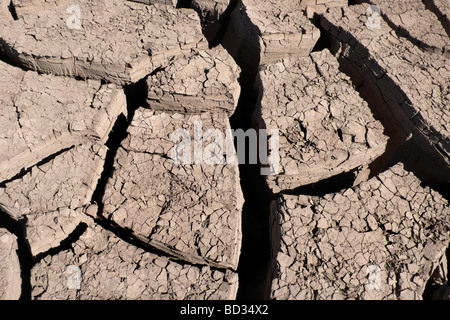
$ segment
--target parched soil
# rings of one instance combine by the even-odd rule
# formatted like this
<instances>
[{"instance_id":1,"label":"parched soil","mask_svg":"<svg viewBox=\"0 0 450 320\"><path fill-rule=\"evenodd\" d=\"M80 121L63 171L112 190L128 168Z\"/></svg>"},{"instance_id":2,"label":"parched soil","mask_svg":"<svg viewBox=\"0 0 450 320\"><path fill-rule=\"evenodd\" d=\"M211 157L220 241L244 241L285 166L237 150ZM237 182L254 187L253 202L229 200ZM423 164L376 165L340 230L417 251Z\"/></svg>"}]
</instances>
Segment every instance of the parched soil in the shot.
<instances>
[{"instance_id":1,"label":"parched soil","mask_svg":"<svg viewBox=\"0 0 450 320\"><path fill-rule=\"evenodd\" d=\"M0 300L108 300L194 300L272 299L277 300L393 300L448 299L450 222L450 6L447 0L356 1L326 0L153 0L48 0L0 0L0 296Z\"/></svg>"}]
</instances>

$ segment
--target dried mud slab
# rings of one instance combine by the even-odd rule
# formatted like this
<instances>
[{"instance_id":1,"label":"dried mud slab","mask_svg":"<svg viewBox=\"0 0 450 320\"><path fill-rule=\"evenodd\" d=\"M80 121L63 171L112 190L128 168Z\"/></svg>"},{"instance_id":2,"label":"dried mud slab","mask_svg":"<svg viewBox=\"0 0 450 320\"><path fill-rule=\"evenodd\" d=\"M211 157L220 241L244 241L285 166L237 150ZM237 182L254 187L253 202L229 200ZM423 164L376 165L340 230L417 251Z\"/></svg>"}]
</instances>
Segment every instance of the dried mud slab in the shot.
<instances>
[{"instance_id":1,"label":"dried mud slab","mask_svg":"<svg viewBox=\"0 0 450 320\"><path fill-rule=\"evenodd\" d=\"M119 299L124 300L188 300L195 299L202 300L235 299L238 283L238 275L230 271L211 270L208 266L198 267L187 264L181 264L144 251L123 241L110 232L97 226L92 226L87 229L76 242L72 243L72 250L66 250L52 256L48 255L32 268L31 273L32 298L46 300L64 300L73 299L88 300L92 299L101 300Z\"/></svg>"},{"instance_id":2,"label":"dried mud slab","mask_svg":"<svg viewBox=\"0 0 450 320\"><path fill-rule=\"evenodd\" d=\"M312 50L320 35L320 31L305 17L301 9L298 1L292 0L286 0L280 1L270 0L262 2L255 0L240 0L236 7L231 14L230 22L224 37L223 42L224 46L236 60L240 66L251 66L260 56L260 64L273 63L280 59L292 56L307 56Z\"/></svg>"},{"instance_id":3,"label":"dried mud slab","mask_svg":"<svg viewBox=\"0 0 450 320\"><path fill-rule=\"evenodd\" d=\"M409 40L426 49L435 49L439 52L450 50L450 39L437 16L427 9L423 1L421 0L395 1L381 0L375 0L370 3L378 5L384 18L393 29L400 35L404 36Z\"/></svg>"},{"instance_id":4,"label":"dried mud slab","mask_svg":"<svg viewBox=\"0 0 450 320\"><path fill-rule=\"evenodd\" d=\"M197 52L191 56L173 61L170 65L158 72L149 76L147 80L148 94L147 101L151 108L155 110L161 110L191 113L197 113L202 111L217 112L227 112L231 117L236 107L239 99L240 91L238 80L240 69L229 54L220 46L210 49Z\"/></svg>"},{"instance_id":5,"label":"dried mud slab","mask_svg":"<svg viewBox=\"0 0 450 320\"><path fill-rule=\"evenodd\" d=\"M230 128L226 113L214 114L188 115L159 113L141 108L137 110L128 132L127 138L122 142L115 159L113 175L107 183L103 199L104 208L103 216L129 231L140 240L171 255L195 264L207 264L215 267L236 269L241 248L241 212L243 204L243 198L240 186L237 160L228 165L225 159L226 145L232 148L233 144L227 139L223 143L223 148L218 147L220 140L211 133L211 141L193 140L201 138L201 133L213 128L222 135ZM190 152L182 147L183 142L189 143L193 150L204 145L203 161L198 157L201 152L191 157L192 164L174 162L174 153L186 155ZM172 136L173 131L183 129L192 138L179 141L180 137Z\"/></svg>"},{"instance_id":6,"label":"dried mud slab","mask_svg":"<svg viewBox=\"0 0 450 320\"><path fill-rule=\"evenodd\" d=\"M448 124L450 120L450 83L449 79L450 69L449 59L439 53L425 52L403 37L397 37L391 28L382 20L380 29L369 30L366 26L366 5L356 5L340 10L332 9L324 15L321 21L322 26L329 32L330 36L341 41L342 48L339 54L339 58L343 68L353 75L355 86L363 85L371 96L378 113L385 123L392 127L400 128L405 136L410 138L418 147L418 152L421 152L435 163L428 175L439 182L448 182L450 178L450 128Z\"/></svg>"},{"instance_id":7,"label":"dried mud slab","mask_svg":"<svg viewBox=\"0 0 450 320\"><path fill-rule=\"evenodd\" d=\"M6 229L0 228L0 261L1 259L0 268L0 300L19 300L21 293L21 286L22 282L21 277L21 271L17 253L17 238L13 234L9 233Z\"/></svg>"},{"instance_id":8,"label":"dried mud slab","mask_svg":"<svg viewBox=\"0 0 450 320\"><path fill-rule=\"evenodd\" d=\"M370 108L353 87L349 78L339 71L339 64L327 49L320 52L314 52L308 57L293 59L285 59L275 64L267 66L260 71L260 101L254 115L260 129L267 129L269 134L274 130L279 130L279 150L280 164L279 173L267 176L266 181L274 193L316 182L359 167L365 167L384 152L388 138L383 135L383 126L373 118Z\"/></svg>"},{"instance_id":9,"label":"dried mud slab","mask_svg":"<svg viewBox=\"0 0 450 320\"><path fill-rule=\"evenodd\" d=\"M40 75L35 72L26 72L18 68L6 64L0 61L0 103L2 107L2 113L0 117L0 147L2 151L0 157L0 182L10 179L16 175L23 169L27 169L42 160L64 149L83 142L106 142L109 133L120 114L127 114L126 98L124 92L113 84L101 86L100 81L79 81L69 78L46 75Z\"/></svg>"},{"instance_id":10,"label":"dried mud slab","mask_svg":"<svg viewBox=\"0 0 450 320\"><path fill-rule=\"evenodd\" d=\"M107 150L106 146L94 145L81 145L63 152L48 162L31 168L24 176L0 186L0 206L16 220L26 218L26 238L31 248L31 252L34 256L60 244L85 218L82 208L90 203L91 197L103 170Z\"/></svg>"},{"instance_id":11,"label":"dried mud slab","mask_svg":"<svg viewBox=\"0 0 450 320\"><path fill-rule=\"evenodd\" d=\"M12 22L4 22L0 29L0 49L18 64L29 69L51 74L104 80L119 84L126 84L137 81L159 67L167 65L171 59L188 54L192 48L206 48L207 44L202 35L199 19L194 11L186 9L177 9L166 6L147 5L123 0L71 1L53 1L42 8L35 0L27 8L26 14L21 15L21 10L17 7L18 14L23 18Z\"/></svg>"},{"instance_id":12,"label":"dried mud slab","mask_svg":"<svg viewBox=\"0 0 450 320\"><path fill-rule=\"evenodd\" d=\"M309 196L281 196L277 204L273 203L273 217L272 236L275 243L275 251L277 267L272 284L271 295L273 299L421 299L425 285L443 255L449 243L450 233L450 210L448 202L439 194L428 188L422 188L418 179L411 173L404 170L402 164L397 164L380 175L362 183L357 187L321 197Z\"/></svg>"}]
</instances>

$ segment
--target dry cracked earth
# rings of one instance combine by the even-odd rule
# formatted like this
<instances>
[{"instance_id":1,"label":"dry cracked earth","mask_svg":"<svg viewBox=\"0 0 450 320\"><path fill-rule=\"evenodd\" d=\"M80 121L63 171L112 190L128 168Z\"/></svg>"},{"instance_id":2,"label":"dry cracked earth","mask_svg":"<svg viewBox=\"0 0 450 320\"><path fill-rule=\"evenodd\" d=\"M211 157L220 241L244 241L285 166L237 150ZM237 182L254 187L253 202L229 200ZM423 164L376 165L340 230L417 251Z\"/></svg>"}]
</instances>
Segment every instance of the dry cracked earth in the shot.
<instances>
[{"instance_id":1,"label":"dry cracked earth","mask_svg":"<svg viewBox=\"0 0 450 320\"><path fill-rule=\"evenodd\" d=\"M172 0L0 0L0 299L302 299L449 299L450 179L450 7L448 0L351 1L333 0ZM267 130L279 133L279 171L265 177L260 170L266 164L243 161L177 163L170 156L179 149L171 134L181 128L195 136L200 134L200 130ZM233 138L227 137L227 151L234 151ZM208 144L208 139L200 139L200 148Z\"/></svg>"}]
</instances>

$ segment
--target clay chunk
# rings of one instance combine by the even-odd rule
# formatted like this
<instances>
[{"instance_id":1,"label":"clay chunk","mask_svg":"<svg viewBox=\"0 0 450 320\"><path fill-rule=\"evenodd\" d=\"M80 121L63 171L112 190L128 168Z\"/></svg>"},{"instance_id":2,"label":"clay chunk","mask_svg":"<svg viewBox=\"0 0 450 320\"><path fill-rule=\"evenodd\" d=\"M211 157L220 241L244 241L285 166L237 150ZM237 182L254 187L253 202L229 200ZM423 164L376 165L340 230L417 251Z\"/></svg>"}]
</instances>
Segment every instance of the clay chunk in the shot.
<instances>
[{"instance_id":1,"label":"clay chunk","mask_svg":"<svg viewBox=\"0 0 450 320\"><path fill-rule=\"evenodd\" d=\"M39 300L136 300L215 300L222 299L226 300L235 299L238 283L238 275L230 271L212 270L209 266L199 267L186 264L181 264L145 251L125 242L110 232L95 225L91 225L72 246L72 250L65 250L53 256L49 255L44 258L32 268L31 273L32 299Z\"/></svg>"},{"instance_id":2,"label":"clay chunk","mask_svg":"<svg viewBox=\"0 0 450 320\"><path fill-rule=\"evenodd\" d=\"M104 207L103 216L110 219L123 228L129 230L134 236L156 248L191 263L206 264L217 267L236 269L240 252L241 240L241 214L243 198L240 187L237 160L229 164L225 154L232 143L225 135L229 125L226 113L189 115L160 113L142 108L137 110L132 123L128 129L128 136L122 143L115 159L113 174L107 184L103 199ZM192 157L187 159L190 153Z\"/></svg>"},{"instance_id":3,"label":"clay chunk","mask_svg":"<svg viewBox=\"0 0 450 320\"><path fill-rule=\"evenodd\" d=\"M420 181L413 174L404 170L402 164L397 164L378 176L362 183L357 187L319 197L302 195L298 196L284 195L273 203L272 218L272 237L276 262L272 284L271 295L272 299L359 299L421 299L426 283L436 267L445 256L445 251L449 243L450 209L448 202L438 193L428 188L420 187Z\"/></svg>"},{"instance_id":4,"label":"clay chunk","mask_svg":"<svg viewBox=\"0 0 450 320\"><path fill-rule=\"evenodd\" d=\"M6 64L0 61L0 103L2 107L0 118L0 181L11 179L23 169L27 169L44 159L62 150L84 142L106 142L109 133L120 114L127 115L126 99L124 92L112 84L102 86L99 80L79 81L74 79L47 75L41 75L35 72L26 72L18 68Z\"/></svg>"},{"instance_id":5,"label":"clay chunk","mask_svg":"<svg viewBox=\"0 0 450 320\"><path fill-rule=\"evenodd\" d=\"M0 300L18 300L21 295L21 284L22 286L21 271L17 251L18 246L16 237L5 229L0 228L0 257L1 261L0 266Z\"/></svg>"},{"instance_id":6,"label":"clay chunk","mask_svg":"<svg viewBox=\"0 0 450 320\"><path fill-rule=\"evenodd\" d=\"M148 5L122 0L78 1L55 0L42 7L39 1L26 1L27 5L21 6L22 1L17 0L15 8L20 19L10 22L3 22L0 31L0 50L21 66L44 73L94 79L101 79L118 84L126 84L138 81L159 67L167 65L170 60L188 53L193 48L207 48L207 43L202 34L199 19L193 10L175 8L165 5Z\"/></svg>"},{"instance_id":7,"label":"clay chunk","mask_svg":"<svg viewBox=\"0 0 450 320\"><path fill-rule=\"evenodd\" d=\"M26 217L26 228L25 232L31 251L34 256L60 244L84 219L83 207L90 204L91 198L103 170L107 147L99 145L90 145L86 144L74 147L59 154L53 159L43 164L33 167L23 176L0 186L0 206L17 221Z\"/></svg>"},{"instance_id":8,"label":"clay chunk","mask_svg":"<svg viewBox=\"0 0 450 320\"><path fill-rule=\"evenodd\" d=\"M368 105L359 95L352 85L349 78L339 71L339 64L328 50L313 53L308 57L292 59L284 59L277 63L263 68L260 72L260 102L257 106L254 116L260 129L267 129L269 134L274 130L279 130L279 170L276 174L267 176L266 180L273 192L294 189L300 186L310 184L353 169L366 166L383 153L388 139L383 133L383 126L375 120Z\"/></svg>"},{"instance_id":9,"label":"clay chunk","mask_svg":"<svg viewBox=\"0 0 450 320\"><path fill-rule=\"evenodd\" d=\"M231 117L236 107L239 99L240 91L240 87L238 81L240 70L229 54L220 46L210 49L197 52L189 57L177 59L167 67L156 73L149 76L147 80L148 92L147 102L153 110L160 110L193 113L197 113L202 111L215 112L227 112Z\"/></svg>"},{"instance_id":10,"label":"clay chunk","mask_svg":"<svg viewBox=\"0 0 450 320\"><path fill-rule=\"evenodd\" d=\"M356 5L341 9L331 9L323 16L321 23L330 36L339 41L342 47L339 54L339 58L349 71L355 75L355 85L363 84L373 88L372 93L373 99L381 101L380 105L386 106L376 111L388 121L397 120L395 126L399 127L408 138L418 146L418 150L434 162L435 171L429 174L442 183L449 181L450 177L450 120L450 89L448 77L450 66L448 56L440 53L425 51L405 38L396 36L395 31L382 19L380 23L380 28L371 29L367 28L366 5Z\"/></svg>"}]
</instances>

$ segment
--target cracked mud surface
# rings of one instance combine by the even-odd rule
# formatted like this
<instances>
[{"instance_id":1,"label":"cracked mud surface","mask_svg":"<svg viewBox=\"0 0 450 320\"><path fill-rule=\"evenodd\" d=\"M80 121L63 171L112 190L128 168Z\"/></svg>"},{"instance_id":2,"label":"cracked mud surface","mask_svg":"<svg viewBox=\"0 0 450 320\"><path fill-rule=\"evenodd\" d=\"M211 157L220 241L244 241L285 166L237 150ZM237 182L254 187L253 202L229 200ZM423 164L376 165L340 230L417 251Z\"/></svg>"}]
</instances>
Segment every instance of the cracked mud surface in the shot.
<instances>
[{"instance_id":1,"label":"cracked mud surface","mask_svg":"<svg viewBox=\"0 0 450 320\"><path fill-rule=\"evenodd\" d=\"M235 296L238 283L236 274L229 271L214 270L207 266L201 267L179 264L166 258L160 257L128 244L111 233L97 226L88 228L72 246L73 250L65 250L53 256L45 256L31 271L32 295L34 299L187 299L231 299ZM76 266L80 269L83 280L82 286L78 289L72 289L67 285L73 276L68 266ZM109 267L114 264L114 268Z\"/></svg>"},{"instance_id":2,"label":"cracked mud surface","mask_svg":"<svg viewBox=\"0 0 450 320\"><path fill-rule=\"evenodd\" d=\"M280 238L275 241L281 243L276 258L277 267L274 271L271 293L272 297L278 299L415 299L420 298L426 283L436 267L448 244L448 237L444 235L450 224L450 211L446 200L439 194L428 188L420 188L420 181L411 173L404 170L401 163L373 178L362 183L357 187L344 190L338 193L331 193L321 198L313 196L281 196L273 207L273 222L280 224ZM380 290L373 290L367 283L368 267L375 266L380 268Z\"/></svg>"},{"instance_id":3,"label":"cracked mud surface","mask_svg":"<svg viewBox=\"0 0 450 320\"><path fill-rule=\"evenodd\" d=\"M276 193L316 182L340 173L349 171L357 167L367 165L384 152L387 139L383 134L383 126L374 119L368 106L352 86L350 80L338 70L339 64L327 49L321 52L312 52L309 57L297 59L284 59L260 71L261 85L261 101L255 112L255 117L260 117L260 127L269 130L280 129L280 173L267 177L269 187Z\"/></svg>"},{"instance_id":4,"label":"cracked mud surface","mask_svg":"<svg viewBox=\"0 0 450 320\"><path fill-rule=\"evenodd\" d=\"M447 0L371 1L381 9L380 28L369 28L366 1L285 0L281 1L227 0L156 0L47 0L0 0L0 150L0 300L95 299L300 299L447 299L450 228L450 54L450 7ZM244 163L238 140L231 135L240 129L269 130L268 145L276 141L275 130L279 133L279 171L265 177L261 172L267 165L260 157L257 164ZM266 149L260 135L259 148ZM244 151L256 149L249 144Z\"/></svg>"},{"instance_id":5,"label":"cracked mud surface","mask_svg":"<svg viewBox=\"0 0 450 320\"><path fill-rule=\"evenodd\" d=\"M115 159L114 172L107 184L103 198L104 209L102 215L109 218L122 227L131 230L139 239L192 263L205 263L217 267L237 269L241 238L241 214L243 199L239 183L239 172L236 164L176 164L171 158L172 152L182 152L171 139L171 133L180 128L186 129L195 134L195 122L201 122L204 130L214 129L222 131L229 127L227 115L223 113L212 116L206 113L199 115L189 115L158 113L150 110L138 109L128 130L128 137L122 142Z\"/></svg>"},{"instance_id":6,"label":"cracked mud surface","mask_svg":"<svg viewBox=\"0 0 450 320\"><path fill-rule=\"evenodd\" d=\"M198 16L191 10L177 9L162 5L143 6L137 3L120 0L86 1L73 1L69 4L78 6L83 14L81 30L66 27L68 0L62 0L53 2L43 7L36 1L22 7L15 7L20 20L5 22L1 29L1 45L5 53L18 64L31 69L46 73L107 80L114 83L125 84L137 81L174 58L186 54L193 48L206 48L207 44L202 37Z\"/></svg>"}]
</instances>

